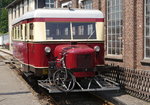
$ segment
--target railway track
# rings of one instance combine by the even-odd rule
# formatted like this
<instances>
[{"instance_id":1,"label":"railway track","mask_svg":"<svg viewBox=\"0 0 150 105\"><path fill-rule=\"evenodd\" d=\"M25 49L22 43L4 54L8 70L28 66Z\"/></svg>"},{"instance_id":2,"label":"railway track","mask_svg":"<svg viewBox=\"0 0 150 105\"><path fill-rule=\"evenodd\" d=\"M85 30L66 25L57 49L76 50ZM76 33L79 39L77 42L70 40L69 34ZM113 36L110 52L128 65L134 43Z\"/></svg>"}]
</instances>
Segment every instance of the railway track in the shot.
<instances>
[{"instance_id":1,"label":"railway track","mask_svg":"<svg viewBox=\"0 0 150 105\"><path fill-rule=\"evenodd\" d=\"M48 94L50 93L46 90L38 86L38 85L35 79L31 79L31 78L29 79L25 78L25 77L21 71L21 68L19 63L13 59L12 55L8 53L2 52L0 51L1 53L5 53L5 55L9 55L5 57L1 56L0 55L0 59L3 59L5 63L9 65L10 66L10 70L11 68L23 82L27 84L32 93L37 96L41 103L41 105L114 105L114 104L92 93L88 92L69 93L62 93Z\"/></svg>"}]
</instances>

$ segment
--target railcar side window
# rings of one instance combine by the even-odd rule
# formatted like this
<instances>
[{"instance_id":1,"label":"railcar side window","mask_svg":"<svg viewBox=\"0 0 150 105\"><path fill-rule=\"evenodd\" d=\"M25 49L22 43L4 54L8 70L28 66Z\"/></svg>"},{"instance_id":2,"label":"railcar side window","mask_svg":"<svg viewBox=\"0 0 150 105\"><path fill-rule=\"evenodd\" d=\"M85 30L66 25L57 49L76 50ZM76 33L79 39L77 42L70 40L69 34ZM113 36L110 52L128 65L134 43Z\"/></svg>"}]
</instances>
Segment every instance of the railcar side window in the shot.
<instances>
[{"instance_id":1,"label":"railcar side window","mask_svg":"<svg viewBox=\"0 0 150 105\"><path fill-rule=\"evenodd\" d=\"M46 38L47 40L60 39L94 39L98 38L96 36L96 26L94 22L86 22L80 23L82 22L65 23L62 22L58 23L47 22L46 25Z\"/></svg>"},{"instance_id":2,"label":"railcar side window","mask_svg":"<svg viewBox=\"0 0 150 105\"><path fill-rule=\"evenodd\" d=\"M19 27L17 25L17 39L19 39Z\"/></svg>"},{"instance_id":3,"label":"railcar side window","mask_svg":"<svg viewBox=\"0 0 150 105\"><path fill-rule=\"evenodd\" d=\"M18 26L18 34L17 38L20 39L20 26Z\"/></svg>"},{"instance_id":4,"label":"railcar side window","mask_svg":"<svg viewBox=\"0 0 150 105\"><path fill-rule=\"evenodd\" d=\"M25 31L24 29L25 33L25 40L27 40L27 24L25 24Z\"/></svg>"},{"instance_id":5,"label":"railcar side window","mask_svg":"<svg viewBox=\"0 0 150 105\"><path fill-rule=\"evenodd\" d=\"M95 23L72 23L73 31L73 39L96 39L96 32Z\"/></svg>"},{"instance_id":6,"label":"railcar side window","mask_svg":"<svg viewBox=\"0 0 150 105\"><path fill-rule=\"evenodd\" d=\"M57 39L55 40L60 39L71 39L70 24L71 23L65 23L61 22L55 23L51 22L47 22L46 25L46 39L48 40Z\"/></svg>"},{"instance_id":7,"label":"railcar side window","mask_svg":"<svg viewBox=\"0 0 150 105\"><path fill-rule=\"evenodd\" d=\"M17 25L15 28L15 39L17 39Z\"/></svg>"},{"instance_id":8,"label":"railcar side window","mask_svg":"<svg viewBox=\"0 0 150 105\"><path fill-rule=\"evenodd\" d=\"M33 27L34 29L33 23L30 23L29 28L30 26L29 33L29 37L32 41L34 39L33 32Z\"/></svg>"},{"instance_id":9,"label":"railcar side window","mask_svg":"<svg viewBox=\"0 0 150 105\"><path fill-rule=\"evenodd\" d=\"M23 26L22 25L20 26L21 30L20 35L21 39L23 39L23 35L22 30L23 32Z\"/></svg>"},{"instance_id":10,"label":"railcar side window","mask_svg":"<svg viewBox=\"0 0 150 105\"><path fill-rule=\"evenodd\" d=\"M16 39L16 27L14 27L14 39Z\"/></svg>"}]
</instances>

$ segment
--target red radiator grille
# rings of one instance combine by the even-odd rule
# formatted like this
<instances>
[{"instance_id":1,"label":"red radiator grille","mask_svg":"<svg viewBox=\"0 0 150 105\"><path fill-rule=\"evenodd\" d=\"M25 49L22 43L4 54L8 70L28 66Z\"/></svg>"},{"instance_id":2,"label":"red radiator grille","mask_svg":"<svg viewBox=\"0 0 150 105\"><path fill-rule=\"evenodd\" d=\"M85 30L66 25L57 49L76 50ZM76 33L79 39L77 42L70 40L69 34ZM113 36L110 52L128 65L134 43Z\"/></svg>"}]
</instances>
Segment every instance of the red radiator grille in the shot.
<instances>
[{"instance_id":1,"label":"red radiator grille","mask_svg":"<svg viewBox=\"0 0 150 105\"><path fill-rule=\"evenodd\" d=\"M91 55L89 54L85 54L83 55L77 55L77 67L80 68L89 68L93 67L93 59Z\"/></svg>"}]
</instances>

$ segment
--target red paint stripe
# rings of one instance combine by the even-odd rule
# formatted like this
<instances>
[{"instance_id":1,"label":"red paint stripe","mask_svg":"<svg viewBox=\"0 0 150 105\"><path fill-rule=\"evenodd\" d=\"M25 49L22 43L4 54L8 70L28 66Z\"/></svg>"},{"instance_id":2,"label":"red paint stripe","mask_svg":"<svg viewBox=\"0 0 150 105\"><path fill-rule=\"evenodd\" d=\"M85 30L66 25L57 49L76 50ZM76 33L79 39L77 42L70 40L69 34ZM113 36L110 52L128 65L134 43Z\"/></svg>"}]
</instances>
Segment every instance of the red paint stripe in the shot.
<instances>
[{"instance_id":1,"label":"red paint stripe","mask_svg":"<svg viewBox=\"0 0 150 105\"><path fill-rule=\"evenodd\" d=\"M34 19L24 20L16 24L13 25L18 25L23 24L37 22L104 22L104 18L32 18Z\"/></svg>"},{"instance_id":2,"label":"red paint stripe","mask_svg":"<svg viewBox=\"0 0 150 105\"><path fill-rule=\"evenodd\" d=\"M65 21L70 22L104 22L104 18L34 18L34 19L30 21L35 22L41 22L52 21L50 22L54 21L61 22L67 22Z\"/></svg>"}]
</instances>

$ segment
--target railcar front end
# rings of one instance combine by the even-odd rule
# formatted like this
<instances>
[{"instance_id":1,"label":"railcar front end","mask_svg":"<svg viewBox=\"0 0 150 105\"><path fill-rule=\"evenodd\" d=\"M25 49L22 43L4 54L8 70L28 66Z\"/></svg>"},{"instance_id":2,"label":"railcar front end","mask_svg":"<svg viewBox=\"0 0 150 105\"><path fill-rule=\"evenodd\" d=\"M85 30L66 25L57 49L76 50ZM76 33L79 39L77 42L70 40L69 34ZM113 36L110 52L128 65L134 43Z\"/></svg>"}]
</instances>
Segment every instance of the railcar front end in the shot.
<instances>
[{"instance_id":1,"label":"railcar front end","mask_svg":"<svg viewBox=\"0 0 150 105\"><path fill-rule=\"evenodd\" d=\"M103 24L104 20L103 16L101 12L97 10L54 10L40 9L25 14L25 15L15 21L13 25L12 38L13 36L13 51L14 57L18 59L21 62L24 69L23 71L29 72L33 72L35 76L39 76L46 75L48 72L49 63L47 62L53 61L56 56L55 52L54 52L56 48L60 45L71 45L71 43L75 43L78 45L85 45L92 49L98 50L100 51L95 52L94 61L95 65L103 65L104 63L104 49L103 28ZM81 57L77 57L83 62L79 64L81 65L85 65L84 59L83 61ZM50 53L45 52L46 48L50 49Z\"/></svg>"}]
</instances>

